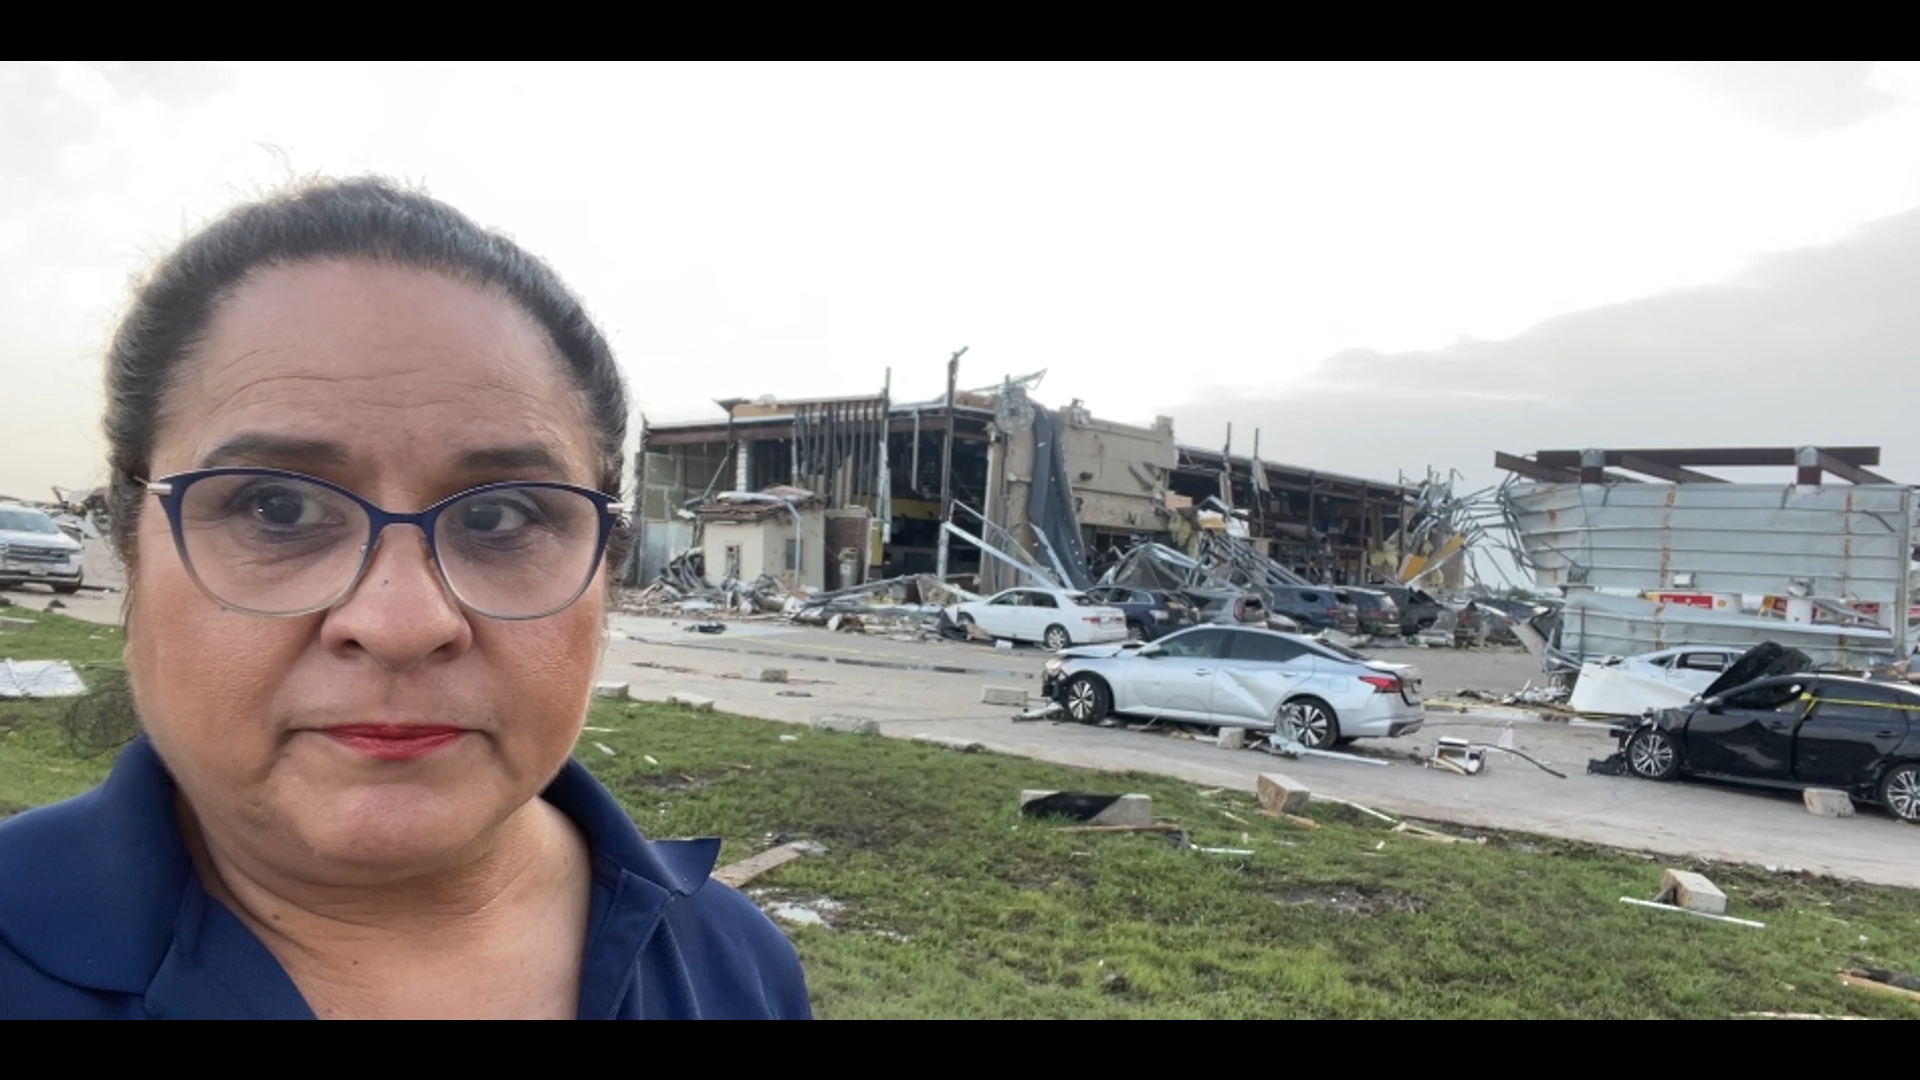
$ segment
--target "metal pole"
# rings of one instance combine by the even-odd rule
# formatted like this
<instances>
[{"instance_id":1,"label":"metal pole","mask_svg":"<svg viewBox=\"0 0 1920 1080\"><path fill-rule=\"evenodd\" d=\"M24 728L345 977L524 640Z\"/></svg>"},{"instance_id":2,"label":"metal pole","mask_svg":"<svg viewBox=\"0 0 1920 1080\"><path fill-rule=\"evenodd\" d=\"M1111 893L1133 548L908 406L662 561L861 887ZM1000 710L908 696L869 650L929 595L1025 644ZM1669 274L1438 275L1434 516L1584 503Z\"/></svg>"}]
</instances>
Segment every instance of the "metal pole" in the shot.
<instances>
[{"instance_id":1,"label":"metal pole","mask_svg":"<svg viewBox=\"0 0 1920 1080\"><path fill-rule=\"evenodd\" d=\"M963 346L951 355L948 366L945 405L945 431L942 453L939 504L942 522L951 521L951 478L954 432L954 414L959 360L969 347ZM949 551L948 533L943 529L939 538L936 573L937 578L944 584L948 573Z\"/></svg>"},{"instance_id":2,"label":"metal pole","mask_svg":"<svg viewBox=\"0 0 1920 1080\"><path fill-rule=\"evenodd\" d=\"M1912 602L1911 577L1911 561L1914 537L1914 489L1908 488L1902 491L1901 558L1897 560L1900 571L1897 577L1893 620L1890 626L1892 634L1896 663L1905 662L1912 652L1909 623L1909 613Z\"/></svg>"},{"instance_id":3,"label":"metal pole","mask_svg":"<svg viewBox=\"0 0 1920 1080\"><path fill-rule=\"evenodd\" d=\"M891 543L891 500L892 486L890 465L891 387L891 366L886 369L879 424L880 438L880 452L878 468L879 496L879 509L882 522L882 544Z\"/></svg>"}]
</instances>

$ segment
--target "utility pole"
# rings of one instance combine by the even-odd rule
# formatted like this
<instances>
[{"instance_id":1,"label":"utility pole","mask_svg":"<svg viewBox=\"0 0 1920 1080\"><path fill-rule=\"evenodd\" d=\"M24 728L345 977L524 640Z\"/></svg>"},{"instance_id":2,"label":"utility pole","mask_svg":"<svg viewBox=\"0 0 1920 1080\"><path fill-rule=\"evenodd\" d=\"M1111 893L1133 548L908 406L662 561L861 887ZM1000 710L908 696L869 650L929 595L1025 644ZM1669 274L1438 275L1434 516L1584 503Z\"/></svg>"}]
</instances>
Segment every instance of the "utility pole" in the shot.
<instances>
[{"instance_id":1,"label":"utility pole","mask_svg":"<svg viewBox=\"0 0 1920 1080\"><path fill-rule=\"evenodd\" d=\"M955 402L959 361L969 347L963 346L951 355L947 369L947 384L945 402L945 430L942 451L939 504L943 526L939 537L936 576L944 585L948 574L949 550L949 535L944 526L951 520L951 475L953 456L955 413Z\"/></svg>"}]
</instances>

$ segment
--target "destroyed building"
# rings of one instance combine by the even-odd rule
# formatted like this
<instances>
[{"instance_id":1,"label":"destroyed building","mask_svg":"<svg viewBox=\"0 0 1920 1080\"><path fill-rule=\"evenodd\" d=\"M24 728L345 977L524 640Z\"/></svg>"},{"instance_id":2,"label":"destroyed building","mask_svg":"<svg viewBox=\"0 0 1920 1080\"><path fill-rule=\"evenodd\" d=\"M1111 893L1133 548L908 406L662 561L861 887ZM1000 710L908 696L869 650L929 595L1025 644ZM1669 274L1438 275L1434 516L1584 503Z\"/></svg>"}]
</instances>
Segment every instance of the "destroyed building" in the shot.
<instances>
[{"instance_id":1,"label":"destroyed building","mask_svg":"<svg viewBox=\"0 0 1920 1080\"><path fill-rule=\"evenodd\" d=\"M1084 588L1143 540L1193 551L1200 531L1217 530L1303 580L1337 585L1387 580L1404 559L1398 547L1421 513L1417 488L1265 462L1257 454L1242 455L1181 445L1169 417L1141 427L1096 418L1080 400L1052 409L1031 397L1038 375L916 403L895 402L888 391L867 398L720 400L723 419L643 426L639 459L638 544L626 578L635 584L654 580L676 556L698 545L706 550L706 577L718 583L725 569L698 532L717 517L703 508L787 488L819 499L825 532L819 572L799 571L799 579L811 587L844 588L883 578L933 573L987 592L1035 579ZM782 557L753 567L777 577L788 570ZM776 521L774 510L761 510L755 521Z\"/></svg>"},{"instance_id":2,"label":"destroyed building","mask_svg":"<svg viewBox=\"0 0 1920 1080\"><path fill-rule=\"evenodd\" d=\"M1916 499L1913 489L1870 471L1880 463L1878 447L1540 451L1528 457L1497 453L1495 464L1517 478L1502 488L1498 499L1514 541L1512 552L1540 588L1560 591L1567 597L1554 656L1564 664L1690 645L1751 646L1769 640L1800 650L1822 667L1865 669L1910 656ZM1770 482L1729 482L1721 470L1769 467L1793 472Z\"/></svg>"}]
</instances>

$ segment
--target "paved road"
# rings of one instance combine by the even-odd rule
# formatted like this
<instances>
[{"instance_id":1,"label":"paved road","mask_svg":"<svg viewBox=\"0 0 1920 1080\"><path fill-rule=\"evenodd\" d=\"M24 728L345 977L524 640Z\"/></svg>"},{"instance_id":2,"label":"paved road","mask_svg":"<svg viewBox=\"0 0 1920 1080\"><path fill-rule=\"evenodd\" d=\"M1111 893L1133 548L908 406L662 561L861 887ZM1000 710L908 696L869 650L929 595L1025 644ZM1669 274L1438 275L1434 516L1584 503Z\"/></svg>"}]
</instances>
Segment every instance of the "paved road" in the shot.
<instances>
[{"instance_id":1,"label":"paved road","mask_svg":"<svg viewBox=\"0 0 1920 1080\"><path fill-rule=\"evenodd\" d=\"M1864 805L1855 819L1820 819L1805 812L1797 796L1698 782L1663 784L1585 774L1586 761L1612 753L1614 742L1601 725L1536 719L1516 711L1491 708L1464 714L1430 712L1427 728L1412 736L1360 744L1387 767L1320 759L1288 761L1160 734L1047 722L1014 723L1009 709L979 704L986 685L1025 687L1037 694L1042 653L949 642L908 642L770 623L732 622L724 634L703 636L667 620L619 617L605 657L601 677L631 683L636 697L658 699L677 691L711 696L723 711L799 723L826 712L872 717L889 736L930 734L963 737L997 751L1103 770L1135 770L1250 791L1259 772L1281 770L1322 793L1397 814L1488 828L1515 830L1671 854L1783 866L1910 887L1920 885L1920 832ZM1470 686L1511 691L1540 676L1535 660L1523 654L1394 649L1391 658L1420 666L1431 696ZM1479 776L1462 777L1413 765L1405 755L1429 752L1440 733L1492 744L1510 727L1515 747L1568 774L1559 780L1516 758L1498 754ZM749 681L740 675L756 665L786 668L788 684Z\"/></svg>"}]
</instances>

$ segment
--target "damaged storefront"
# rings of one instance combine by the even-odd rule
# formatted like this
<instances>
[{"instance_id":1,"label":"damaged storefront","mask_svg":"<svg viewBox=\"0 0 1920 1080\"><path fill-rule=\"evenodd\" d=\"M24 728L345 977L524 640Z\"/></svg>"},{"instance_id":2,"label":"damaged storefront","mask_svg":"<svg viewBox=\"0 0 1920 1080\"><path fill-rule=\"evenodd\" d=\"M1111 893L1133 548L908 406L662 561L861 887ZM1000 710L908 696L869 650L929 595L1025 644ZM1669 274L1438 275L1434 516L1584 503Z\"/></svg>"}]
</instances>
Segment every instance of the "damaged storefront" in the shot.
<instances>
[{"instance_id":1,"label":"damaged storefront","mask_svg":"<svg viewBox=\"0 0 1920 1080\"><path fill-rule=\"evenodd\" d=\"M644 425L639 462L638 543L624 575L629 584L652 583L701 550L708 581L717 573L703 540L703 506L782 488L818 499L825 526L819 588L845 590L876 581L928 575L983 594L1023 583L1085 588L1099 580L1142 544L1160 544L1193 558L1205 554L1265 567L1275 582L1340 584L1390 579L1419 515L1419 489L1266 463L1258 457L1181 446L1168 417L1143 427L1099 419L1078 399L1054 409L1033 398L1044 372L974 389L959 387L957 354L949 366L949 391L933 401L896 402L888 378L877 396L822 399L733 399L718 402L726 417L712 421Z\"/></svg>"}]
</instances>

